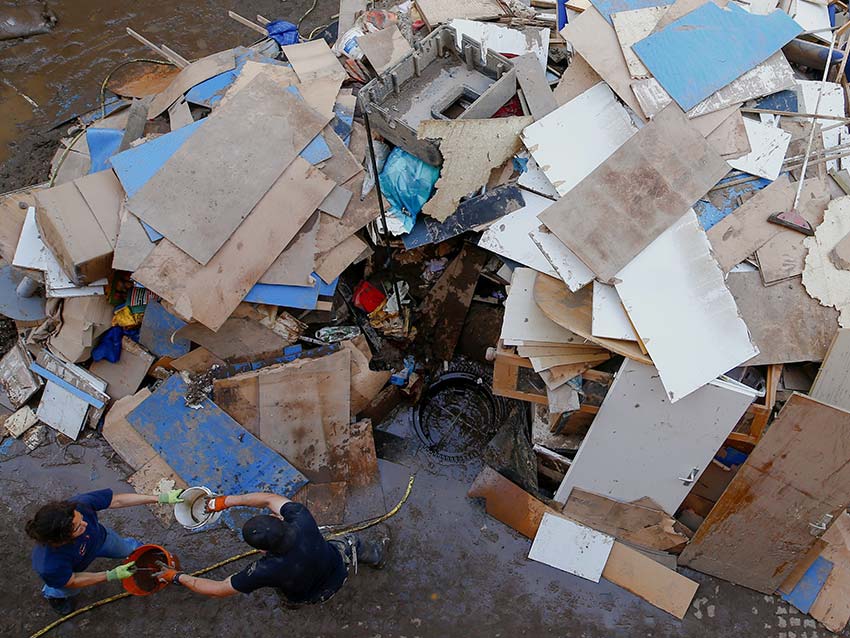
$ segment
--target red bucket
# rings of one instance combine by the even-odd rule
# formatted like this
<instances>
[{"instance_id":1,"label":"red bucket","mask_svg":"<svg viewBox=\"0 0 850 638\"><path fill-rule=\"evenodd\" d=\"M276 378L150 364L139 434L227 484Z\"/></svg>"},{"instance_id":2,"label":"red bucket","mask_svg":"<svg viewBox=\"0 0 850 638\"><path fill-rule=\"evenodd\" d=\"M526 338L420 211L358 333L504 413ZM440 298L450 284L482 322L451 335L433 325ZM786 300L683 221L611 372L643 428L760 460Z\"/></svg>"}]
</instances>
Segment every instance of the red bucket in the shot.
<instances>
[{"instance_id":1,"label":"red bucket","mask_svg":"<svg viewBox=\"0 0 850 638\"><path fill-rule=\"evenodd\" d=\"M122 585L127 592L137 596L146 596L157 592L165 588L169 583L161 582L153 575L162 568L156 563L161 562L176 570L180 569L180 561L161 546L150 544L139 546L128 558L128 562L135 561L137 568L141 571L136 571L131 577L122 581Z\"/></svg>"}]
</instances>

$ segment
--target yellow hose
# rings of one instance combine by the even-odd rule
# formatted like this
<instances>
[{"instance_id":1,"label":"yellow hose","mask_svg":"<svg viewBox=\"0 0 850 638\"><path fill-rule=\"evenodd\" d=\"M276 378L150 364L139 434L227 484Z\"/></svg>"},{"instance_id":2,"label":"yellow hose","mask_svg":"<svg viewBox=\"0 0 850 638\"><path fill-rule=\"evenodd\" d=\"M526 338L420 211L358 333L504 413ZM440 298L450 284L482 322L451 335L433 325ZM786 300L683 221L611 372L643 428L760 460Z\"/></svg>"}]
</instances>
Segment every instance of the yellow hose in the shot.
<instances>
[{"instance_id":1,"label":"yellow hose","mask_svg":"<svg viewBox=\"0 0 850 638\"><path fill-rule=\"evenodd\" d=\"M411 475L405 493L397 504L390 510L381 516L358 523L347 527L332 531L326 534L326 538L333 538L360 531L381 523L396 515L410 495L416 475ZM129 592L124 592L92 603L56 620L30 636L30 638L39 638L58 626L73 618L103 605L132 596ZM260 550L252 550L228 558L191 573L192 576L200 576L225 565L260 553Z\"/></svg>"}]
</instances>

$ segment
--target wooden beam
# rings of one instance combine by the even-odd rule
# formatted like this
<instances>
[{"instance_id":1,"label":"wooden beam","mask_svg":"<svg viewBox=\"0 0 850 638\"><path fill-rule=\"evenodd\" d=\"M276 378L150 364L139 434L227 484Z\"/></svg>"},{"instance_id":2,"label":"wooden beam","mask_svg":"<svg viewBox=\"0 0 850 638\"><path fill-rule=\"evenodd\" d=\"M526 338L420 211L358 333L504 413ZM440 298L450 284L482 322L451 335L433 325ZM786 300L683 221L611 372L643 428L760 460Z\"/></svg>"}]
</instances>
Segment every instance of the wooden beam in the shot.
<instances>
[{"instance_id":1,"label":"wooden beam","mask_svg":"<svg viewBox=\"0 0 850 638\"><path fill-rule=\"evenodd\" d=\"M264 35L264 36L268 36L268 32L265 28L261 26L256 24L248 19L232 11L228 11L228 16L237 22L255 31Z\"/></svg>"}]
</instances>

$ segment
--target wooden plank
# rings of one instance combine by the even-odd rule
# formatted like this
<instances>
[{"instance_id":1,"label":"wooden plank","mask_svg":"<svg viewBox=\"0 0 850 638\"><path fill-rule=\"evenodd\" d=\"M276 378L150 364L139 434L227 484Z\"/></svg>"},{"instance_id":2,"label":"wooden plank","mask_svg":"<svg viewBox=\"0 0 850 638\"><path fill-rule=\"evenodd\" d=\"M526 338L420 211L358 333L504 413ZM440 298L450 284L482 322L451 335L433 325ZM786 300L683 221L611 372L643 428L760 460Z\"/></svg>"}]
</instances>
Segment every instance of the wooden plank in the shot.
<instances>
[{"instance_id":1,"label":"wooden plank","mask_svg":"<svg viewBox=\"0 0 850 638\"><path fill-rule=\"evenodd\" d=\"M554 345L565 344L586 344L586 339L563 327L548 317L535 301L534 289L537 272L527 268L516 268L513 273L511 284L506 301L500 338L507 345L516 345L528 342L550 343Z\"/></svg>"},{"instance_id":2,"label":"wooden plank","mask_svg":"<svg viewBox=\"0 0 850 638\"><path fill-rule=\"evenodd\" d=\"M563 515L577 522L612 536L630 544L661 551L667 551L686 543L689 537L676 530L677 521L658 508L642 504L642 502L623 503L580 489L574 489L562 510Z\"/></svg>"},{"instance_id":3,"label":"wooden plank","mask_svg":"<svg viewBox=\"0 0 850 638\"><path fill-rule=\"evenodd\" d=\"M711 252L711 247L692 209L618 273L617 291L636 330L643 341L659 373L670 401L677 401L724 373L758 354L732 295L727 288L721 271ZM663 285L659 285L659 278L663 278Z\"/></svg>"},{"instance_id":4,"label":"wooden plank","mask_svg":"<svg viewBox=\"0 0 850 638\"><path fill-rule=\"evenodd\" d=\"M536 304L545 316L558 325L606 349L634 360L649 364L652 360L643 354L636 343L595 337L592 334L592 289L586 287L572 294L563 282L542 274L537 274L533 290L533 297Z\"/></svg>"},{"instance_id":5,"label":"wooden plank","mask_svg":"<svg viewBox=\"0 0 850 638\"><path fill-rule=\"evenodd\" d=\"M305 286L312 286L315 282L311 275L315 267L316 249L316 239L319 228L319 213L315 210L303 224L300 229L260 278L258 284Z\"/></svg>"},{"instance_id":6,"label":"wooden plank","mask_svg":"<svg viewBox=\"0 0 850 638\"><path fill-rule=\"evenodd\" d=\"M540 120L558 107L545 75L545 68L541 67L538 57L533 53L527 53L512 59L517 77L517 82L522 91L530 112L535 121Z\"/></svg>"},{"instance_id":7,"label":"wooden plank","mask_svg":"<svg viewBox=\"0 0 850 638\"><path fill-rule=\"evenodd\" d=\"M320 78L329 78L342 81L348 76L334 54L324 40L320 39L282 47L282 52L289 62L302 84L308 84Z\"/></svg>"},{"instance_id":8,"label":"wooden plank","mask_svg":"<svg viewBox=\"0 0 850 638\"><path fill-rule=\"evenodd\" d=\"M744 119L739 110L735 110L726 119L706 136L706 140L718 154L725 159L734 158L750 152L751 148L744 123ZM716 113L724 113L723 110Z\"/></svg>"},{"instance_id":9,"label":"wooden plank","mask_svg":"<svg viewBox=\"0 0 850 638\"><path fill-rule=\"evenodd\" d=\"M562 75L553 93L558 105L563 105L602 81L600 77L580 54L576 52L570 59L570 63Z\"/></svg>"},{"instance_id":10,"label":"wooden plank","mask_svg":"<svg viewBox=\"0 0 850 638\"><path fill-rule=\"evenodd\" d=\"M150 239L140 222L122 203L120 215L120 224L113 254L112 269L132 272L139 268L143 262L156 246Z\"/></svg>"},{"instance_id":11,"label":"wooden plank","mask_svg":"<svg viewBox=\"0 0 850 638\"><path fill-rule=\"evenodd\" d=\"M325 252L336 246L375 219L380 215L377 200L377 189L373 188L367 196L362 200L357 196L353 198L345 213L340 220L324 213L320 213L320 225L316 241L316 249L320 252ZM355 193L360 193L366 173L362 172L344 184L345 188Z\"/></svg>"},{"instance_id":12,"label":"wooden plank","mask_svg":"<svg viewBox=\"0 0 850 638\"><path fill-rule=\"evenodd\" d=\"M829 345L838 330L838 313L834 308L822 306L807 294L799 278L795 278L767 287L763 286L759 272L732 272L727 276L726 283L760 353L748 361L747 365L773 364L824 360ZM824 399L827 403L840 404Z\"/></svg>"},{"instance_id":13,"label":"wooden plank","mask_svg":"<svg viewBox=\"0 0 850 638\"><path fill-rule=\"evenodd\" d=\"M261 74L205 119L197 135L192 135L144 185L127 202L128 208L142 220L167 237L172 243L202 264L207 264L279 178L286 168L328 122L328 118L317 113L287 91L282 91L275 81ZM254 119L244 117L247 112L279 125L267 127L254 127ZM217 162L208 162L211 156L219 157Z\"/></svg>"},{"instance_id":14,"label":"wooden plank","mask_svg":"<svg viewBox=\"0 0 850 638\"><path fill-rule=\"evenodd\" d=\"M178 314L188 320L195 319L214 331L219 329L251 289L263 276L315 210L318 204L332 189L333 183L301 158L296 158L275 182L271 189L207 264L203 266L167 239L162 240L133 275L133 279L170 302Z\"/></svg>"},{"instance_id":15,"label":"wooden plank","mask_svg":"<svg viewBox=\"0 0 850 638\"><path fill-rule=\"evenodd\" d=\"M469 490L468 496L485 498L486 504L486 511L491 516L530 539L534 539L545 512L557 514L557 510L536 498L491 468L485 466L478 475Z\"/></svg>"},{"instance_id":16,"label":"wooden plank","mask_svg":"<svg viewBox=\"0 0 850 638\"><path fill-rule=\"evenodd\" d=\"M198 347L186 354L171 361L171 367L178 371L184 371L197 374L206 372L212 367L216 365L225 365L224 361L214 355L203 347Z\"/></svg>"},{"instance_id":17,"label":"wooden plank","mask_svg":"<svg viewBox=\"0 0 850 638\"><path fill-rule=\"evenodd\" d=\"M564 196L607 160L636 133L637 129L624 107L620 104L607 84L599 83L542 119L526 127L522 132L523 142L558 193Z\"/></svg>"},{"instance_id":18,"label":"wooden plank","mask_svg":"<svg viewBox=\"0 0 850 638\"><path fill-rule=\"evenodd\" d=\"M590 7L572 20L560 31L561 36L570 43L587 63L636 114L643 117L643 111L631 88L631 76L614 29L594 7Z\"/></svg>"},{"instance_id":19,"label":"wooden plank","mask_svg":"<svg viewBox=\"0 0 850 638\"><path fill-rule=\"evenodd\" d=\"M151 103L148 110L148 119L153 119L162 113L192 87L214 76L235 68L235 56L233 50L225 50L201 59L183 68L171 82L168 87L156 96Z\"/></svg>"},{"instance_id":20,"label":"wooden plank","mask_svg":"<svg viewBox=\"0 0 850 638\"><path fill-rule=\"evenodd\" d=\"M848 546L848 520L850 516L845 512L838 516L821 538L827 542L821 554L826 559L832 562L834 566L822 589L808 612L814 618L826 626L829 630L837 633L843 631L850 619L850 550Z\"/></svg>"},{"instance_id":21,"label":"wooden plank","mask_svg":"<svg viewBox=\"0 0 850 638\"><path fill-rule=\"evenodd\" d=\"M95 362L88 368L92 373L107 382L106 392L113 401L136 393L156 358L143 348L127 337L123 337L121 354L118 362L112 363L104 359Z\"/></svg>"},{"instance_id":22,"label":"wooden plank","mask_svg":"<svg viewBox=\"0 0 850 638\"><path fill-rule=\"evenodd\" d=\"M331 446L331 462L336 475L353 487L361 487L376 483L380 479L378 463L370 418L355 422L343 424L340 429L335 432Z\"/></svg>"},{"instance_id":23,"label":"wooden plank","mask_svg":"<svg viewBox=\"0 0 850 638\"><path fill-rule=\"evenodd\" d=\"M655 606L680 619L684 618L700 584L685 577L619 542L615 541L602 574L605 579L631 592Z\"/></svg>"},{"instance_id":24,"label":"wooden plank","mask_svg":"<svg viewBox=\"0 0 850 638\"><path fill-rule=\"evenodd\" d=\"M714 254L724 273L728 273L734 266L744 260L771 239L784 230L781 226L767 222L767 217L775 212L790 210L798 184L792 182L784 175L756 193L730 215L725 217L707 232ZM829 200L829 196L826 183L817 179L807 179L804 184L798 209L802 214L817 217L817 210L823 210Z\"/></svg>"},{"instance_id":25,"label":"wooden plank","mask_svg":"<svg viewBox=\"0 0 850 638\"><path fill-rule=\"evenodd\" d=\"M623 268L659 235L673 224L729 170L727 165L688 122L681 110L671 104L626 142L570 192L570 196L561 199L539 216L542 222L591 269L605 283L611 282ZM591 205L596 212L592 217L585 213Z\"/></svg>"},{"instance_id":26,"label":"wooden plank","mask_svg":"<svg viewBox=\"0 0 850 638\"><path fill-rule=\"evenodd\" d=\"M824 514L835 514L850 502L850 468L846 464L847 450L850 445L850 413L796 393L790 398L681 555L680 562L690 567L766 593L773 593L816 540L810 524L818 522Z\"/></svg>"},{"instance_id":27,"label":"wooden plank","mask_svg":"<svg viewBox=\"0 0 850 638\"><path fill-rule=\"evenodd\" d=\"M850 329L842 328L836 331L834 335L809 393L811 397L828 404L850 411Z\"/></svg>"},{"instance_id":28,"label":"wooden plank","mask_svg":"<svg viewBox=\"0 0 850 638\"><path fill-rule=\"evenodd\" d=\"M126 420L127 415L150 396L151 392L147 388L143 388L133 395L122 398L115 402L105 415L102 433L104 438L118 455L133 469L137 470L158 455L154 450L136 430L132 428Z\"/></svg>"},{"instance_id":29,"label":"wooden plank","mask_svg":"<svg viewBox=\"0 0 850 638\"><path fill-rule=\"evenodd\" d=\"M595 582L599 582L614 543L613 538L590 528L552 513L545 512L529 553L528 558Z\"/></svg>"},{"instance_id":30,"label":"wooden plank","mask_svg":"<svg viewBox=\"0 0 850 638\"><path fill-rule=\"evenodd\" d=\"M590 353L539 357L530 357L532 367L536 372L540 372L558 367L584 363L589 363L596 365L611 358L611 354L606 351L602 354L594 354Z\"/></svg>"},{"instance_id":31,"label":"wooden plank","mask_svg":"<svg viewBox=\"0 0 850 638\"><path fill-rule=\"evenodd\" d=\"M741 384L713 381L676 403L667 400L655 368L626 359L616 377L555 498L560 502L566 502L575 487L621 501L628 502L647 496L672 516L690 490L692 484L679 478L695 472L695 479L701 474L753 400L755 393ZM671 437L664 435L672 429L688 428L688 437ZM623 428L622 423L629 423L629 428Z\"/></svg>"},{"instance_id":32,"label":"wooden plank","mask_svg":"<svg viewBox=\"0 0 850 638\"><path fill-rule=\"evenodd\" d=\"M533 121L531 117L509 117L492 119L424 120L419 124L416 136L420 139L440 139L440 150L443 160L440 177L435 184L436 192L422 208L422 213L442 222L454 213L460 200L485 185L489 179L491 170L500 166L520 149L520 132Z\"/></svg>"}]
</instances>

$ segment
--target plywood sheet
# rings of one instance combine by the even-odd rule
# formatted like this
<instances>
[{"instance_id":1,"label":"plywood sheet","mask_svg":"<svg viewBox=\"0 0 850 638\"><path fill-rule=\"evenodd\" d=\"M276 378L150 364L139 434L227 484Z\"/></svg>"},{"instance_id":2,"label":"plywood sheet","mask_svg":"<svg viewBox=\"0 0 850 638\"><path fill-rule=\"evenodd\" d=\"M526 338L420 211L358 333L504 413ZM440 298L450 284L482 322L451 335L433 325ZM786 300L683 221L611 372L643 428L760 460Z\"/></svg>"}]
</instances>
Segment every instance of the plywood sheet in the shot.
<instances>
[{"instance_id":1,"label":"plywood sheet","mask_svg":"<svg viewBox=\"0 0 850 638\"><path fill-rule=\"evenodd\" d=\"M759 272L733 272L728 275L726 283L760 353L746 363L750 365L761 365L823 360L832 339L838 329L838 313L834 308L821 306L807 294L799 278L795 278L767 287L763 286Z\"/></svg>"},{"instance_id":2,"label":"plywood sheet","mask_svg":"<svg viewBox=\"0 0 850 638\"><path fill-rule=\"evenodd\" d=\"M594 282L593 287L592 320L592 334L597 337L631 341L638 341L638 337L624 308L616 289L610 285Z\"/></svg>"},{"instance_id":3,"label":"plywood sheet","mask_svg":"<svg viewBox=\"0 0 850 638\"><path fill-rule=\"evenodd\" d=\"M598 84L523 130L521 139L551 183L560 195L564 196L589 175L637 132L637 128L608 85L603 82Z\"/></svg>"},{"instance_id":4,"label":"plywood sheet","mask_svg":"<svg viewBox=\"0 0 850 638\"><path fill-rule=\"evenodd\" d=\"M460 200L487 183L491 170L500 166L520 149L520 132L533 121L529 116L490 119L424 120L419 124L417 135L419 139L439 139L443 164L439 178L435 185L436 192L422 208L422 213L443 221L454 213Z\"/></svg>"},{"instance_id":5,"label":"plywood sheet","mask_svg":"<svg viewBox=\"0 0 850 638\"><path fill-rule=\"evenodd\" d=\"M217 332L197 323L188 324L174 333L174 340L189 340L205 348L222 359L247 360L279 355L289 342L266 326L260 323L249 305L245 304L239 307L222 325Z\"/></svg>"},{"instance_id":6,"label":"plywood sheet","mask_svg":"<svg viewBox=\"0 0 850 638\"><path fill-rule=\"evenodd\" d=\"M752 149L747 135L743 117L738 109L734 109L732 114L725 118L721 124L705 136L707 141L724 159L737 158L744 154L749 153ZM715 112L722 114L725 110ZM698 121L704 118L697 118L694 122Z\"/></svg>"},{"instance_id":7,"label":"plywood sheet","mask_svg":"<svg viewBox=\"0 0 850 638\"><path fill-rule=\"evenodd\" d=\"M558 276L556 271L532 240L529 233L540 226L537 215L553 203L551 199L540 196L526 190L522 190L522 196L525 202L523 207L498 219L485 230L478 243L480 247L551 276Z\"/></svg>"},{"instance_id":8,"label":"plywood sheet","mask_svg":"<svg viewBox=\"0 0 850 638\"><path fill-rule=\"evenodd\" d=\"M155 96L148 109L148 119L153 119L162 113L192 87L214 76L235 68L235 56L233 50L225 50L201 59L184 67L163 91Z\"/></svg>"},{"instance_id":9,"label":"plywood sheet","mask_svg":"<svg viewBox=\"0 0 850 638\"><path fill-rule=\"evenodd\" d=\"M831 201L824 214L824 221L815 230L815 235L804 239L804 248L808 250L802 280L808 294L819 301L823 305L834 307L839 310L839 324L843 327L850 327L850 272L836 268L829 257L830 252L850 231L850 196Z\"/></svg>"},{"instance_id":10,"label":"plywood sheet","mask_svg":"<svg viewBox=\"0 0 850 638\"><path fill-rule=\"evenodd\" d=\"M572 492L562 511L563 515L570 519L631 544L659 551L668 551L687 542L688 537L676 529L678 522L660 509L643 503L652 499L628 503L624 503L576 488Z\"/></svg>"},{"instance_id":11,"label":"plywood sheet","mask_svg":"<svg viewBox=\"0 0 850 638\"><path fill-rule=\"evenodd\" d=\"M570 64L563 73L553 93L558 105L563 105L602 81L602 79L584 59L576 51L570 59Z\"/></svg>"},{"instance_id":12,"label":"plywood sheet","mask_svg":"<svg viewBox=\"0 0 850 638\"><path fill-rule=\"evenodd\" d=\"M315 272L324 282L329 283L336 279L347 267L373 253L371 247L356 235L353 235L328 251L316 255L316 263Z\"/></svg>"},{"instance_id":13,"label":"plywood sheet","mask_svg":"<svg viewBox=\"0 0 850 638\"><path fill-rule=\"evenodd\" d=\"M539 64L539 59L532 53L524 53L513 60L517 81L529 110L535 121L540 120L557 108L557 103L546 78L546 69Z\"/></svg>"},{"instance_id":14,"label":"plywood sheet","mask_svg":"<svg viewBox=\"0 0 850 638\"><path fill-rule=\"evenodd\" d=\"M416 5L421 15L428 25L433 28L454 18L459 18L475 20L500 17L503 13L501 7L493 0L472 0L468 2L458 3L451 0L416 0Z\"/></svg>"},{"instance_id":15,"label":"plywood sheet","mask_svg":"<svg viewBox=\"0 0 850 638\"><path fill-rule=\"evenodd\" d=\"M743 261L771 239L784 230L781 226L768 222L767 219L772 213L790 210L795 196L797 183L791 182L787 175L782 175L775 181L756 193L739 207L712 227L707 233L714 254L724 273L728 273L735 265ZM798 209L804 216L811 215L817 217L828 201L829 196L826 184L819 179L808 179L804 184Z\"/></svg>"},{"instance_id":16,"label":"plywood sheet","mask_svg":"<svg viewBox=\"0 0 850 638\"><path fill-rule=\"evenodd\" d=\"M307 84L320 78L331 78L335 80L344 80L347 75L340 63L325 41L320 38L312 41L282 47L282 52L291 65L301 83Z\"/></svg>"},{"instance_id":17,"label":"plywood sheet","mask_svg":"<svg viewBox=\"0 0 850 638\"><path fill-rule=\"evenodd\" d=\"M684 618L700 584L681 575L622 543L615 541L602 574L605 579L631 592L655 606L680 619Z\"/></svg>"},{"instance_id":18,"label":"plywood sheet","mask_svg":"<svg viewBox=\"0 0 850 638\"><path fill-rule=\"evenodd\" d=\"M836 331L809 393L811 397L828 404L850 411L850 329L843 328Z\"/></svg>"},{"instance_id":19,"label":"plywood sheet","mask_svg":"<svg viewBox=\"0 0 850 638\"><path fill-rule=\"evenodd\" d=\"M320 213L320 225L316 243L317 252L325 252L336 246L375 219L380 215L377 199L377 189L373 188L367 196L361 200L359 196L354 197L342 218L338 219L324 213ZM345 188L359 194L366 173L362 172L345 183Z\"/></svg>"},{"instance_id":20,"label":"plywood sheet","mask_svg":"<svg viewBox=\"0 0 850 638\"><path fill-rule=\"evenodd\" d=\"M501 522L507 525L529 539L534 539L545 512L557 514L557 510L536 498L488 466L485 466L475 479L468 493L468 497L481 497L485 499L487 513Z\"/></svg>"},{"instance_id":21,"label":"plywood sheet","mask_svg":"<svg viewBox=\"0 0 850 638\"><path fill-rule=\"evenodd\" d=\"M614 380L570 468L555 497L559 502L566 502L575 487L623 502L649 497L672 517L692 487L680 480L694 471L698 478L754 399L755 393L739 384L713 381L676 403L666 400L656 368L626 359ZM687 437L670 437L669 431L688 431Z\"/></svg>"},{"instance_id":22,"label":"plywood sheet","mask_svg":"<svg viewBox=\"0 0 850 638\"><path fill-rule=\"evenodd\" d=\"M720 375L757 355L759 350L753 345L746 324L741 318L735 301L725 284L723 274L711 253L711 246L692 209L617 274L616 289L636 330L658 370L669 399L676 402Z\"/></svg>"},{"instance_id":23,"label":"plywood sheet","mask_svg":"<svg viewBox=\"0 0 850 638\"><path fill-rule=\"evenodd\" d=\"M120 227L113 254L112 269L131 272L139 268L145 259L155 248L155 243L151 241L148 235L139 220L122 205Z\"/></svg>"},{"instance_id":24,"label":"plywood sheet","mask_svg":"<svg viewBox=\"0 0 850 638\"><path fill-rule=\"evenodd\" d=\"M537 273L533 293L535 302L545 317L583 338L593 342L606 349L626 357L649 364L652 360L643 353L637 344L633 342L594 337L592 333L592 288L586 287L573 294L562 281Z\"/></svg>"},{"instance_id":25,"label":"plywood sheet","mask_svg":"<svg viewBox=\"0 0 850 638\"><path fill-rule=\"evenodd\" d=\"M561 36L570 43L586 62L637 115L642 116L643 112L631 88L631 76L614 29L594 7L590 7L572 20L560 31Z\"/></svg>"},{"instance_id":26,"label":"plywood sheet","mask_svg":"<svg viewBox=\"0 0 850 638\"><path fill-rule=\"evenodd\" d=\"M216 404L238 423L253 435L260 438L259 386L258 375L236 375L235 377L213 380L213 398Z\"/></svg>"},{"instance_id":27,"label":"plywood sheet","mask_svg":"<svg viewBox=\"0 0 850 638\"><path fill-rule=\"evenodd\" d=\"M133 395L122 398L116 401L105 415L102 435L118 455L133 469L137 470L158 455L141 435L127 423L126 416L151 395L147 388L143 388Z\"/></svg>"},{"instance_id":28,"label":"plywood sheet","mask_svg":"<svg viewBox=\"0 0 850 638\"><path fill-rule=\"evenodd\" d=\"M296 156L321 130L328 120L285 91L271 79L260 74L244 89L206 118L198 135L191 136L170 158L165 164L126 204L132 212L168 238L170 242L201 264L207 264L273 185ZM258 126L254 118L260 118L265 125ZM218 161L208 162L213 155Z\"/></svg>"},{"instance_id":29,"label":"plywood sheet","mask_svg":"<svg viewBox=\"0 0 850 638\"><path fill-rule=\"evenodd\" d=\"M668 6L648 6L648 7L619 11L610 15L611 19L630 72L633 78L647 77L649 72L632 49L632 45L648 36L653 30L655 26L667 10Z\"/></svg>"},{"instance_id":30,"label":"plywood sheet","mask_svg":"<svg viewBox=\"0 0 850 638\"><path fill-rule=\"evenodd\" d=\"M528 556L531 559L598 583L614 543L613 538L555 514L545 512Z\"/></svg>"},{"instance_id":31,"label":"plywood sheet","mask_svg":"<svg viewBox=\"0 0 850 638\"><path fill-rule=\"evenodd\" d=\"M378 74L382 74L396 64L413 50L396 25L391 23L375 33L368 33L357 38L357 46L362 50L369 62Z\"/></svg>"},{"instance_id":32,"label":"plywood sheet","mask_svg":"<svg viewBox=\"0 0 850 638\"><path fill-rule=\"evenodd\" d=\"M627 141L577 186L570 193L540 215L540 220L604 282L609 283L622 268L676 221L728 171L726 163L706 142L702 135L690 125L681 110L671 105L658 114L655 119ZM586 215L589 209L594 210L594 215Z\"/></svg>"},{"instance_id":33,"label":"plywood sheet","mask_svg":"<svg viewBox=\"0 0 850 638\"><path fill-rule=\"evenodd\" d=\"M301 158L296 158L206 266L201 265L168 240L162 240L133 275L134 280L169 301L180 316L198 321L213 330L218 330L251 289L275 261L333 187L333 183Z\"/></svg>"},{"instance_id":34,"label":"plywood sheet","mask_svg":"<svg viewBox=\"0 0 850 638\"><path fill-rule=\"evenodd\" d=\"M846 463L850 442L850 413L795 393L791 397L736 475L680 557L680 562L692 568L765 593L773 593L818 538L811 534L810 523L819 521L824 514L834 514L850 501L850 468Z\"/></svg>"},{"instance_id":35,"label":"plywood sheet","mask_svg":"<svg viewBox=\"0 0 850 638\"><path fill-rule=\"evenodd\" d=\"M307 220L295 236L286 246L283 252L278 256L261 277L259 284L306 286L312 286L315 282L311 275L315 267L316 249L316 239L319 228L319 212L314 212Z\"/></svg>"},{"instance_id":36,"label":"plywood sheet","mask_svg":"<svg viewBox=\"0 0 850 638\"><path fill-rule=\"evenodd\" d=\"M215 365L224 365L224 361L214 355L203 347L198 347L186 354L171 361L171 367L178 371L185 371L197 374L205 372Z\"/></svg>"},{"instance_id":37,"label":"plywood sheet","mask_svg":"<svg viewBox=\"0 0 850 638\"><path fill-rule=\"evenodd\" d=\"M106 392L113 401L134 394L138 390L154 361L155 357L128 337L123 337L121 354L118 362L112 363L104 359L93 363L89 368L92 373L107 382Z\"/></svg>"},{"instance_id":38,"label":"plywood sheet","mask_svg":"<svg viewBox=\"0 0 850 638\"><path fill-rule=\"evenodd\" d=\"M513 273L511 284L506 301L501 334L500 338L508 345L520 345L524 342L536 342L556 344L574 343L579 344L586 343L586 339L559 325L545 315L535 302L534 290L537 271L526 268L516 268Z\"/></svg>"}]
</instances>

